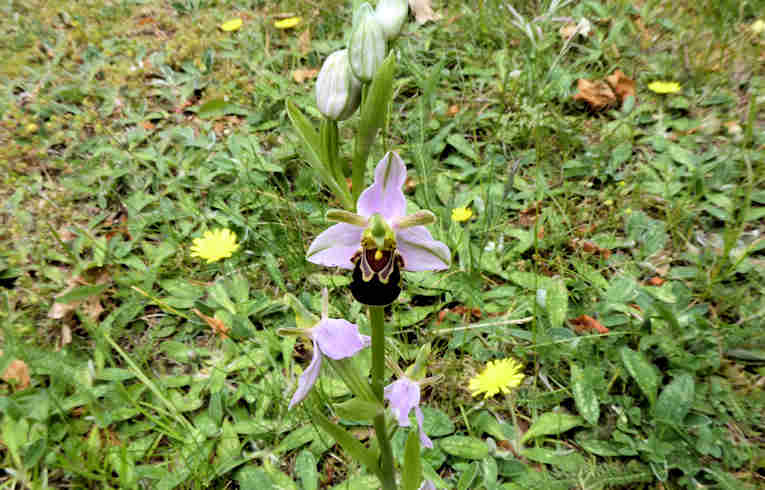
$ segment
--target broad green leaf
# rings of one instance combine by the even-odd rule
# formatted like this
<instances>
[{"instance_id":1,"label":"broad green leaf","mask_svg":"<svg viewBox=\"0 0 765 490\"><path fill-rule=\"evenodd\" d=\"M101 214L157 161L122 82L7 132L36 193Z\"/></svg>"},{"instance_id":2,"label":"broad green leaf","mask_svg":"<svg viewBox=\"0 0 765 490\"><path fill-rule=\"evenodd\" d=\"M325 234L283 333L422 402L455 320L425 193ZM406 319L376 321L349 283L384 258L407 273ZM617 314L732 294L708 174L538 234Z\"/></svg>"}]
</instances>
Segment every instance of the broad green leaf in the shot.
<instances>
[{"instance_id":1,"label":"broad green leaf","mask_svg":"<svg viewBox=\"0 0 765 490\"><path fill-rule=\"evenodd\" d=\"M402 490L418 490L422 479L422 462L420 456L420 446L419 435L416 430L410 430L406 443L402 473Z\"/></svg>"},{"instance_id":2,"label":"broad green leaf","mask_svg":"<svg viewBox=\"0 0 765 490\"><path fill-rule=\"evenodd\" d=\"M659 378L655 368L645 357L642 353L634 351L625 346L621 349L620 353L622 361L629 374L637 383L641 390L646 396L652 406L655 404L658 390Z\"/></svg>"},{"instance_id":3,"label":"broad green leaf","mask_svg":"<svg viewBox=\"0 0 765 490\"><path fill-rule=\"evenodd\" d=\"M441 449L448 454L467 459L480 460L488 456L489 452L488 446L483 440L469 436L462 436L456 435L439 440L439 444Z\"/></svg>"},{"instance_id":4,"label":"broad green leaf","mask_svg":"<svg viewBox=\"0 0 765 490\"><path fill-rule=\"evenodd\" d=\"M208 292L211 298L219 305L227 310L231 315L237 315L236 306L230 298L222 281L216 281L210 288Z\"/></svg>"},{"instance_id":5,"label":"broad green leaf","mask_svg":"<svg viewBox=\"0 0 765 490\"><path fill-rule=\"evenodd\" d=\"M359 475L351 478L330 488L329 490L367 490L379 488L380 482L377 477L370 475Z\"/></svg>"},{"instance_id":6,"label":"broad green leaf","mask_svg":"<svg viewBox=\"0 0 765 490\"><path fill-rule=\"evenodd\" d=\"M463 471L457 483L457 490L468 490L474 488L472 485L476 478L478 474L479 466L475 462L468 465L466 470Z\"/></svg>"},{"instance_id":7,"label":"broad green leaf","mask_svg":"<svg viewBox=\"0 0 765 490\"><path fill-rule=\"evenodd\" d=\"M497 484L498 472L498 467L497 460L493 457L488 458L480 462L480 466L483 477L483 486L488 489L496 488Z\"/></svg>"},{"instance_id":8,"label":"broad green leaf","mask_svg":"<svg viewBox=\"0 0 765 490\"><path fill-rule=\"evenodd\" d=\"M695 385L693 376L687 373L683 373L672 380L662 391L658 398L654 412L657 419L678 425L681 424L688 413L693 403L695 395Z\"/></svg>"},{"instance_id":9,"label":"broad green leaf","mask_svg":"<svg viewBox=\"0 0 765 490\"><path fill-rule=\"evenodd\" d=\"M313 441L318 435L315 427L311 424L309 424L292 431L284 438L274 450L274 452L278 454L287 452L298 448Z\"/></svg>"},{"instance_id":10,"label":"broad green leaf","mask_svg":"<svg viewBox=\"0 0 765 490\"><path fill-rule=\"evenodd\" d=\"M318 490L319 476L316 468L317 466L317 458L308 450L303 450L298 455L295 461L295 472L297 476L301 481L303 490Z\"/></svg>"},{"instance_id":11,"label":"broad green leaf","mask_svg":"<svg viewBox=\"0 0 765 490\"><path fill-rule=\"evenodd\" d=\"M574 427L583 425L584 421L581 417L565 413L551 412L546 412L536 419L526 433L522 436L522 443L538 437L548 435L556 435L567 431Z\"/></svg>"},{"instance_id":12,"label":"broad green leaf","mask_svg":"<svg viewBox=\"0 0 765 490\"><path fill-rule=\"evenodd\" d=\"M217 456L222 462L235 460L240 457L240 442L237 434L234 430L232 424L226 419L224 419L219 442L217 449Z\"/></svg>"},{"instance_id":13,"label":"broad green leaf","mask_svg":"<svg viewBox=\"0 0 765 490\"><path fill-rule=\"evenodd\" d=\"M246 111L234 104L228 102L223 99L213 99L200 106L197 110L197 115L201 118L205 119L218 117L229 114L247 115Z\"/></svg>"},{"instance_id":14,"label":"broad green leaf","mask_svg":"<svg viewBox=\"0 0 765 490\"><path fill-rule=\"evenodd\" d=\"M577 439L577 443L586 451L593 454L604 457L615 456L636 455L638 452L633 449L624 446L614 441L607 441L592 439Z\"/></svg>"},{"instance_id":15,"label":"broad green leaf","mask_svg":"<svg viewBox=\"0 0 765 490\"><path fill-rule=\"evenodd\" d=\"M88 297L100 294L110 286L107 284L100 284L102 285L87 286L83 286L75 288L65 294L55 297L55 303L70 303L75 301L79 301Z\"/></svg>"},{"instance_id":16,"label":"broad green leaf","mask_svg":"<svg viewBox=\"0 0 765 490\"><path fill-rule=\"evenodd\" d=\"M426 434L431 437L439 437L454 433L454 424L447 414L440 410L427 406L423 406L422 409L424 417L423 425L423 429Z\"/></svg>"},{"instance_id":17,"label":"broad green leaf","mask_svg":"<svg viewBox=\"0 0 765 490\"><path fill-rule=\"evenodd\" d=\"M384 408L379 402L362 400L358 398L353 398L347 401L334 405L335 410L341 418L357 421L372 421L374 417L383 412Z\"/></svg>"},{"instance_id":18,"label":"broad green leaf","mask_svg":"<svg viewBox=\"0 0 765 490\"><path fill-rule=\"evenodd\" d=\"M600 414L599 401L592 385L590 373L582 369L576 364L571 364L571 384L577 409L587 422L594 425L597 424Z\"/></svg>"},{"instance_id":19,"label":"broad green leaf","mask_svg":"<svg viewBox=\"0 0 765 490\"><path fill-rule=\"evenodd\" d=\"M465 140L464 136L460 133L451 133L447 138L447 142L465 156L469 158L474 162L478 162L480 159L478 155L470 144Z\"/></svg>"},{"instance_id":20,"label":"broad green leaf","mask_svg":"<svg viewBox=\"0 0 765 490\"><path fill-rule=\"evenodd\" d=\"M554 328L562 327L566 318L568 302L568 294L567 289L562 279L555 279L548 282L546 301L546 309L548 313L551 325Z\"/></svg>"},{"instance_id":21,"label":"broad green leaf","mask_svg":"<svg viewBox=\"0 0 765 490\"><path fill-rule=\"evenodd\" d=\"M686 166L691 170L695 169L695 168L699 162L699 158L694 154L690 151L683 147L677 144L671 144L669 147L669 154L673 160Z\"/></svg>"},{"instance_id":22,"label":"broad green leaf","mask_svg":"<svg viewBox=\"0 0 765 490\"><path fill-rule=\"evenodd\" d=\"M178 341L168 340L170 341L165 341L160 344L160 350L164 352L169 357L175 361L181 363L187 363L196 358L197 354L194 348Z\"/></svg>"}]
</instances>

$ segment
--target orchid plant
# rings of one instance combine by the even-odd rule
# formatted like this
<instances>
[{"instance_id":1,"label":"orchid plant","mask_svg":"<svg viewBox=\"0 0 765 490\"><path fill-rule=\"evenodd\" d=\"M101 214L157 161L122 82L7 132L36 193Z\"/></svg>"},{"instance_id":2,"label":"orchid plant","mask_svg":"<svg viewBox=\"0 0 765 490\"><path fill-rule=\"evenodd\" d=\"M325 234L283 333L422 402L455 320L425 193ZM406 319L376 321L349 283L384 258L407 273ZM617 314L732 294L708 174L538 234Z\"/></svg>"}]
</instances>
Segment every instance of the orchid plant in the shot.
<instances>
[{"instance_id":1,"label":"orchid plant","mask_svg":"<svg viewBox=\"0 0 765 490\"><path fill-rule=\"evenodd\" d=\"M282 329L282 333L308 336L313 341L313 359L299 379L297 389L289 405L290 409L304 400L317 380L323 359L327 359L355 396L338 407L372 422L378 443L367 449L341 426L331 422L314 406L310 407L314 418L346 451L365 465L371 473L377 475L384 490L399 489L390 441L392 421L399 427L410 427L409 414L414 412L418 430L410 432L401 469L401 488L408 490L433 487L431 482L423 482L419 446L434 447L422 428L424 416L420 407L421 387L427 381L425 364L430 351L429 345L423 346L415 363L405 374L394 364L398 379L385 385L385 343L384 306L396 300L401 291L401 270L417 271L442 270L451 266L451 252L445 244L434 239L425 226L436 219L430 211L419 211L407 216L403 187L407 173L403 160L394 152L388 152L376 166L374 182L360 194L356 204L356 213L342 210L328 212L328 219L339 221L317 236L308 249L307 259L315 264L352 270L351 292L356 300L367 305L372 339L359 333L359 326L342 319L331 319L328 315L328 294L323 291L322 319L314 319L292 295L287 298L301 320L297 329ZM372 357L371 376L358 372L348 360L370 345ZM386 416L385 401L390 409Z\"/></svg>"},{"instance_id":2,"label":"orchid plant","mask_svg":"<svg viewBox=\"0 0 765 490\"><path fill-rule=\"evenodd\" d=\"M321 319L312 316L291 294L286 297L298 316L298 329L282 329L281 333L307 336L313 343L313 359L300 377L289 405L290 410L307 399L326 361L349 388L355 397L333 408L370 422L375 428L376 443L367 448L339 425L332 423L314 403L307 403L314 420L350 454L380 479L382 490L414 490L435 488L430 481L422 481L420 446L433 447L422 427L424 416L420 406L420 388L427 382L425 365L430 349L428 343L421 349L416 362L405 373L394 363L397 379L386 385L384 307L397 299L402 289L401 271L447 270L451 262L451 252L445 244L434 239L425 226L436 221L433 213L423 210L406 215L407 202L403 190L407 174L406 165L396 152L388 152L376 166L372 185L363 190L368 157L375 138L385 124L392 98L395 57L387 53L391 42L397 37L408 15L408 0L379 0L376 10L365 2L356 8L347 46L327 58L317 78L316 89L317 107L324 118L317 129L294 104L287 102L287 113L303 143L304 157L342 206L327 213L327 219L336 223L317 236L308 249L307 259L315 264L352 270L351 292L356 300L367 306L371 338L361 334L357 325L343 319L333 319L328 316L328 293L324 291ZM339 141L339 123L351 117L360 107L360 113L350 168L342 165ZM398 479L390 442L396 427L410 427L409 416L414 411L418 429L410 431ZM371 373L361 373L352 359L371 345ZM350 172L351 191L345 181Z\"/></svg>"}]
</instances>

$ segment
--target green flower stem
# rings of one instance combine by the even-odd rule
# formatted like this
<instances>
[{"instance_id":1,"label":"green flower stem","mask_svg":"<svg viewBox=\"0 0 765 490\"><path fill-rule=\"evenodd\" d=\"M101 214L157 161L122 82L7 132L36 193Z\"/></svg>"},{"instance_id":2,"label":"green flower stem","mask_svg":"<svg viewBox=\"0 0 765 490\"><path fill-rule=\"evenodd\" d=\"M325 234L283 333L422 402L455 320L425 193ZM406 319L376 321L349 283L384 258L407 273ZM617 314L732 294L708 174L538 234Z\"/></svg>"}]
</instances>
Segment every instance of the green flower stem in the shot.
<instances>
[{"instance_id":1,"label":"green flower stem","mask_svg":"<svg viewBox=\"0 0 765 490\"><path fill-rule=\"evenodd\" d=\"M377 399L383 403L383 392L385 361L384 306L369 306L368 310L370 326L372 333L372 389ZM395 476L391 446L386 427L385 414L379 414L374 419L374 425L376 434L381 452L381 481L383 490L396 490Z\"/></svg>"}]
</instances>

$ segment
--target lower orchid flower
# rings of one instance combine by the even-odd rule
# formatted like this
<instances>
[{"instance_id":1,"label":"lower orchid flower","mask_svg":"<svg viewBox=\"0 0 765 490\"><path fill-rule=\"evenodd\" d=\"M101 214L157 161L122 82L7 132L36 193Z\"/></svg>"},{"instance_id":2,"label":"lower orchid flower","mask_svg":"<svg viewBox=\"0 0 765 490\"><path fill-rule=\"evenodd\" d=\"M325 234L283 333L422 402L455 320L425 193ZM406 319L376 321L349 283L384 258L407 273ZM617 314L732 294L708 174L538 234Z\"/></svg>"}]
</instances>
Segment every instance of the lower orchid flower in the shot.
<instances>
[{"instance_id":1,"label":"lower orchid flower","mask_svg":"<svg viewBox=\"0 0 765 490\"><path fill-rule=\"evenodd\" d=\"M395 300L400 292L400 270L412 271L441 270L449 267L452 253L445 244L434 239L424 225L434 222L436 217L429 211L423 210L406 216L406 200L402 189L407 177L406 166L397 153L389 151L376 166L374 183L362 192L357 202L357 213L340 210L333 210L327 213L327 218L339 222L323 232L312 242L306 256L310 262L331 267L335 266L353 270L352 293L357 300L368 305L385 305Z\"/></svg>"},{"instance_id":2,"label":"lower orchid flower","mask_svg":"<svg viewBox=\"0 0 765 490\"><path fill-rule=\"evenodd\" d=\"M298 383L298 387L289 404L289 409L302 401L314 385L319 376L323 355L335 360L347 358L356 354L362 349L370 345L370 337L359 333L359 326L342 319L336 319L328 318L328 293L326 287L322 292L322 317L313 327L302 329L281 329L282 333L300 333L312 339L313 343L313 357L309 365L300 377Z\"/></svg>"},{"instance_id":3,"label":"lower orchid flower","mask_svg":"<svg viewBox=\"0 0 765 490\"><path fill-rule=\"evenodd\" d=\"M419 405L420 401L420 384L404 376L384 388L384 398L389 401L389 405L400 427L406 427L410 426L409 415L413 408L419 429L419 436L422 446L429 448L433 448L433 443L427 436L423 429L423 423L424 417L421 409Z\"/></svg>"}]
</instances>

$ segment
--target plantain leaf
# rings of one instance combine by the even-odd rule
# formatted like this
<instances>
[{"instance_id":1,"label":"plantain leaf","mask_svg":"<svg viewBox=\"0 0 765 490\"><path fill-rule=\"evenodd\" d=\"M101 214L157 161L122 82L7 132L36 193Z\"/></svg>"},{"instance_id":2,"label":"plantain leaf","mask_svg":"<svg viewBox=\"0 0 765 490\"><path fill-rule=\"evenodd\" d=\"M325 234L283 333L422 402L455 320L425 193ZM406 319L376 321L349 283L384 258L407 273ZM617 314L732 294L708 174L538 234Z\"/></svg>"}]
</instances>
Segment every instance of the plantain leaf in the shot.
<instances>
[{"instance_id":1,"label":"plantain leaf","mask_svg":"<svg viewBox=\"0 0 765 490\"><path fill-rule=\"evenodd\" d=\"M621 357L626 369L635 380L640 388L649 400L652 407L655 404L657 395L659 380L655 367L648 361L642 353L634 351L625 346L620 351Z\"/></svg>"},{"instance_id":2,"label":"plantain leaf","mask_svg":"<svg viewBox=\"0 0 765 490\"><path fill-rule=\"evenodd\" d=\"M548 412L543 414L535 420L522 439L524 443L531 439L545 435L550 435L559 434L567 431L574 427L583 425L584 420L580 417L565 413L552 412Z\"/></svg>"}]
</instances>

